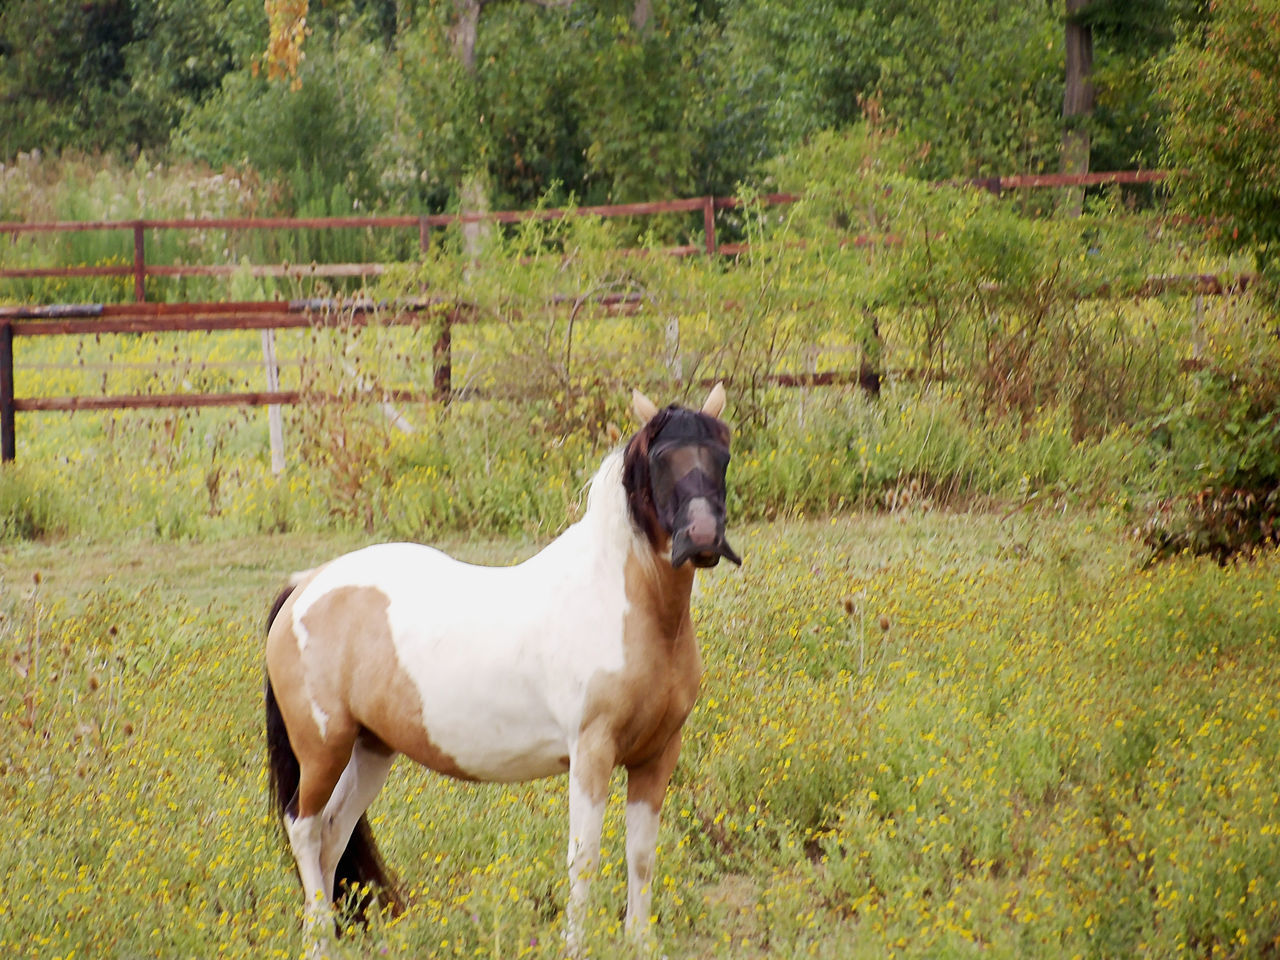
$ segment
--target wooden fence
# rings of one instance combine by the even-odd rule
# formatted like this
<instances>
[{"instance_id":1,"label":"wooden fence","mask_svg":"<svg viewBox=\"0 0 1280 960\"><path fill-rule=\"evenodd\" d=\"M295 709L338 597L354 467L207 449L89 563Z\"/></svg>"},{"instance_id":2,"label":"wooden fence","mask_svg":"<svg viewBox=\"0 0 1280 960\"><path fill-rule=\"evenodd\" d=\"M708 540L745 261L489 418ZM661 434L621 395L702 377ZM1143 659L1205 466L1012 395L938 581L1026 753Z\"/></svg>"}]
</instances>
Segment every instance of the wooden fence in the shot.
<instances>
[{"instance_id":1,"label":"wooden fence","mask_svg":"<svg viewBox=\"0 0 1280 960\"><path fill-rule=\"evenodd\" d=\"M16 397L14 387L14 340L19 337L72 336L111 334L152 334L169 332L262 331L343 325L364 325L377 312L381 323L417 323L425 310L442 309L446 315L443 331L434 347L436 395L447 396L450 386L449 329L466 318L458 311L426 300L399 304L389 311L362 300L345 304L320 301L180 304L141 304L0 308L0 461L13 461L16 456L16 414L20 412L284 405L298 403L301 391L272 389L244 392L146 394L45 397ZM397 394L391 399L407 399Z\"/></svg>"},{"instance_id":2,"label":"wooden fence","mask_svg":"<svg viewBox=\"0 0 1280 960\"><path fill-rule=\"evenodd\" d=\"M68 335L286 329L337 324L364 324L377 311L381 323L420 323L424 311L435 310L443 322L433 349L433 394L444 401L451 393L451 330L471 313L458 305L425 300L404 302L381 308L367 301L336 302L312 300L259 303L146 303L146 282L149 277L229 275L245 268L232 265L156 265L147 262L144 239L148 231L213 229L248 230L383 228L417 228L421 250L429 249L431 229L468 222L516 223L531 219L555 219L576 213L603 217L640 216L702 211L704 243L669 249L675 255L740 253L742 246L717 242L715 212L739 206L736 198L706 198L582 208L492 212L487 214L371 217L145 220L92 223L0 223L0 234L98 230L129 230L135 239L132 264L0 269L0 278L104 276L134 276L134 304L0 306L0 460L11 461L16 457L16 414L20 412L294 404L300 400L300 391L272 389L250 392L50 397L16 397L14 386L14 343L17 338ZM1160 182L1169 175L1162 171L1131 171L1076 175L997 177L965 183L998 193L1010 189ZM375 276L386 270L386 264L255 265L249 271L260 276ZM1213 275L1150 277L1142 292L1150 296L1176 287L1203 294L1221 294L1228 285ZM830 371L801 376L776 373L772 379L783 386L859 382L867 373ZM799 199L796 195L771 194L761 199L768 205L790 204ZM637 305L622 297L602 304L607 310L633 309ZM1248 281L1245 277L1231 282L1237 287Z\"/></svg>"},{"instance_id":3,"label":"wooden fence","mask_svg":"<svg viewBox=\"0 0 1280 960\"><path fill-rule=\"evenodd\" d=\"M135 303L145 302L147 278L231 276L247 268L233 264L206 265L194 264L157 265L147 261L146 234L158 231L228 230L243 231L278 230L417 229L419 248L424 252L430 249L432 229L477 222L515 223L538 219L559 219L571 214L607 217L644 216L702 211L705 243L668 248L671 255L737 253L738 246L717 244L714 212L735 207L741 202L734 198L705 197L682 200L582 208L439 215L305 218L140 219L131 221L87 222L0 223L0 234L19 234L97 231L129 231L133 238L133 263L112 265L0 268L0 278L59 278L133 276ZM317 277L330 278L379 276L388 266L382 263L251 264L246 270L254 277ZM771 194L761 198L766 205L794 203L799 197L786 194Z\"/></svg>"},{"instance_id":4,"label":"wooden fence","mask_svg":"<svg viewBox=\"0 0 1280 960\"><path fill-rule=\"evenodd\" d=\"M17 397L14 388L14 340L21 337L74 336L110 334L153 334L170 332L263 331L317 327L364 326L376 316L379 323L402 325L423 323L423 314L431 313L430 323L439 325L433 345L433 381L430 399L447 403L452 397L452 328L473 321L474 310L465 305L422 300L379 305L368 301L306 300L302 301L183 304L141 304L0 308L0 462L16 459L16 414L21 412L267 406L291 405L303 401L303 392L275 387L276 369L273 340L263 337L268 389L263 391L169 393L42 397ZM863 382L867 372L825 371L804 375L773 373L766 378L779 386L822 386ZM613 313L634 311L642 303L638 297L614 295L595 298L598 308ZM394 402L427 400L427 394L393 390L380 392L378 398ZM323 399L307 393L308 400Z\"/></svg>"}]
</instances>

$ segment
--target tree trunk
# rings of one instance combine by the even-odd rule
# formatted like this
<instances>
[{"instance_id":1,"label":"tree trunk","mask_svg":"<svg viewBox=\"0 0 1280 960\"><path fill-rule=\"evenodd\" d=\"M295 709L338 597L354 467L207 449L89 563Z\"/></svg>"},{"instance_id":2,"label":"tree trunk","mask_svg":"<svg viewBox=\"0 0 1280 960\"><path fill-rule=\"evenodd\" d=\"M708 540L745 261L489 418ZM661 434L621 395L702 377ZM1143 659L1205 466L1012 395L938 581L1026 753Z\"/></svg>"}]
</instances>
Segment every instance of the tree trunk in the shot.
<instances>
[{"instance_id":1,"label":"tree trunk","mask_svg":"<svg viewBox=\"0 0 1280 960\"><path fill-rule=\"evenodd\" d=\"M474 76L475 70L475 48L477 40L479 19L483 0L455 0L456 19L450 33L455 58L462 64L468 74Z\"/></svg>"},{"instance_id":2,"label":"tree trunk","mask_svg":"<svg viewBox=\"0 0 1280 960\"><path fill-rule=\"evenodd\" d=\"M648 25L652 15L652 0L636 0L630 20L631 26L637 31L643 31Z\"/></svg>"},{"instance_id":3,"label":"tree trunk","mask_svg":"<svg viewBox=\"0 0 1280 960\"><path fill-rule=\"evenodd\" d=\"M469 81L474 83L476 71L475 47L477 42L479 19L484 0L455 0L456 19L450 34L455 58L463 66ZM478 164L471 172L465 173L459 186L459 205L462 215L488 213L488 182L483 170ZM462 229L464 253L470 262L480 256L488 226L485 221L463 222Z\"/></svg>"},{"instance_id":4,"label":"tree trunk","mask_svg":"<svg viewBox=\"0 0 1280 960\"><path fill-rule=\"evenodd\" d=\"M1081 20L1081 15L1092 0L1066 0L1065 44L1066 50L1066 68L1063 115L1063 132L1061 154L1061 166L1064 173L1085 173L1089 171L1090 149L1090 136L1088 125L1094 106L1094 92L1091 79L1092 59L1092 36L1090 24ZM1079 217L1083 207L1084 187L1068 188L1066 199L1066 211L1070 217Z\"/></svg>"}]
</instances>

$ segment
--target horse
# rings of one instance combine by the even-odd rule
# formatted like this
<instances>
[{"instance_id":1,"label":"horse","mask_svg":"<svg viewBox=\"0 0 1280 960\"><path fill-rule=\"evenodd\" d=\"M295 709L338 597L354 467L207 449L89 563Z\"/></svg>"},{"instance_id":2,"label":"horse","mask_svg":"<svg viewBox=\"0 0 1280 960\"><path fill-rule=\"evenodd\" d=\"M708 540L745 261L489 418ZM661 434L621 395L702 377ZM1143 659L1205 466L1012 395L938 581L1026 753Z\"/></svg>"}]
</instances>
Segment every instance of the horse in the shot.
<instances>
[{"instance_id":1,"label":"horse","mask_svg":"<svg viewBox=\"0 0 1280 960\"><path fill-rule=\"evenodd\" d=\"M402 896L378 853L366 814L399 754L449 777L486 782L518 782L568 773L568 897L565 936L569 954L579 953L590 873L597 862L610 777L618 765L626 769L627 935L647 939L660 809L680 751L682 730L699 690L702 666L689 609L695 569L742 561L724 536L730 429L720 418L727 396L718 382L699 411L674 405L661 409L637 390L631 400L640 428L624 446L608 454L590 484L584 516L538 553L518 566L492 567L467 564L425 545L401 543L371 545L294 576L270 612L266 643L266 728L270 787L305 895L304 924L315 955L343 892L357 892L359 915L373 901L394 912L403 908Z\"/></svg>"}]
</instances>

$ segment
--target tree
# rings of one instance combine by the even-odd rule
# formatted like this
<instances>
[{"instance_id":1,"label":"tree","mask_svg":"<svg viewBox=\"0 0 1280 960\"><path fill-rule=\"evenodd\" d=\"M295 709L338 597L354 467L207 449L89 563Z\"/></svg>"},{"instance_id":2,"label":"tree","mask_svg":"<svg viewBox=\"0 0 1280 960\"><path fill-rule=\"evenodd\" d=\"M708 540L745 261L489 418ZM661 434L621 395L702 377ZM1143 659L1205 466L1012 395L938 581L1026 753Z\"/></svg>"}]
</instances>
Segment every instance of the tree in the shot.
<instances>
[{"instance_id":1,"label":"tree","mask_svg":"<svg viewBox=\"0 0 1280 960\"><path fill-rule=\"evenodd\" d=\"M1161 90L1170 108L1166 136L1168 164L1188 172L1177 183L1178 194L1192 211L1218 220L1217 235L1228 248L1252 253L1273 294L1280 291L1280 0L1218 0L1212 4L1207 25L1186 31L1159 72Z\"/></svg>"},{"instance_id":2,"label":"tree","mask_svg":"<svg viewBox=\"0 0 1280 960\"><path fill-rule=\"evenodd\" d=\"M1178 23L1191 25L1204 20L1208 0L1093 0L1074 18L1090 32L1094 53L1091 75L1095 103L1089 125L1091 168L1107 170L1141 166L1152 167L1159 164L1165 112L1152 77L1152 66L1164 58L1177 37Z\"/></svg>"},{"instance_id":3,"label":"tree","mask_svg":"<svg viewBox=\"0 0 1280 960\"><path fill-rule=\"evenodd\" d=\"M292 208L300 214L337 215L352 213L355 203L370 205L380 197L385 159L380 153L394 128L395 88L388 89L382 45L357 30L314 38L308 45L308 56L298 61L295 82L273 82L245 67L224 77L218 96L189 111L173 139L174 150L215 166L247 164L291 188Z\"/></svg>"},{"instance_id":4,"label":"tree","mask_svg":"<svg viewBox=\"0 0 1280 960\"><path fill-rule=\"evenodd\" d=\"M162 148L182 116L217 92L224 76L245 60L244 38L260 36L261 5L255 0L101 0L93 2L51 4L44 0L13 0L0 6L0 158L36 148L53 151L69 148L123 153L129 150Z\"/></svg>"},{"instance_id":5,"label":"tree","mask_svg":"<svg viewBox=\"0 0 1280 960\"><path fill-rule=\"evenodd\" d=\"M399 16L387 84L399 87L404 124L397 134L406 164L414 166L438 203L440 183L465 211L483 210L489 202L530 203L557 182L583 200L639 199L691 188L696 144L697 67L690 53L706 35L695 5L657 0L420 0ZM302 0L267 0L272 9L269 70L292 79L302 56L301 40L314 28L318 41L327 29ZM333 10L371 6L373 0L326 4L328 29L335 27Z\"/></svg>"},{"instance_id":6,"label":"tree","mask_svg":"<svg viewBox=\"0 0 1280 960\"><path fill-rule=\"evenodd\" d=\"M1065 76L1063 110L1062 157L1062 171L1068 174L1088 173L1090 154L1090 133L1089 124L1094 108L1094 90L1092 81L1093 41L1091 25L1085 16L1090 0L1066 0L1065 43ZM1069 215L1079 216L1083 205L1083 188L1069 191Z\"/></svg>"},{"instance_id":7,"label":"tree","mask_svg":"<svg viewBox=\"0 0 1280 960\"><path fill-rule=\"evenodd\" d=\"M985 0L902 0L887 24L877 89L885 114L912 138L926 146L925 172L932 177L945 177L999 174L1014 170L1041 170L1056 164L1060 139L1059 119L1063 94L1060 22L1046 3L1011 4Z\"/></svg>"},{"instance_id":8,"label":"tree","mask_svg":"<svg viewBox=\"0 0 1280 960\"><path fill-rule=\"evenodd\" d=\"M268 16L268 40L265 56L269 78L274 79L289 79L294 90L299 89L301 84L298 74L303 55L303 43L308 32L307 17L309 10L309 0L265 0L264 6Z\"/></svg>"},{"instance_id":9,"label":"tree","mask_svg":"<svg viewBox=\"0 0 1280 960\"><path fill-rule=\"evenodd\" d=\"M703 87L697 163L699 180L715 193L732 193L738 181L761 169L771 158L824 129L844 128L861 118L863 98L875 91L885 47L885 24L876 19L875 4L861 0L731 0L720 9L703 11L703 51L696 77Z\"/></svg>"},{"instance_id":10,"label":"tree","mask_svg":"<svg viewBox=\"0 0 1280 960\"><path fill-rule=\"evenodd\" d=\"M0 157L37 148L56 150L71 146L95 150L131 142L150 144L160 133L148 124L148 115L131 91L124 50L134 40L134 14L128 0L99 0L95 2L50 5L40 0L17 0L0 8L0 132Z\"/></svg>"},{"instance_id":11,"label":"tree","mask_svg":"<svg viewBox=\"0 0 1280 960\"><path fill-rule=\"evenodd\" d=\"M274 78L288 77L295 91L301 87L298 66L303 56L302 48L307 32L308 0L264 0L269 17L269 36L266 57L270 76ZM454 73L454 81L468 88L461 92L464 98L474 99L477 82L476 50L481 14L488 7L496 6L506 0L452 0L452 15L448 29L449 43L454 62L462 68ZM457 188L460 211L464 213L483 213L488 211L491 179L484 151L476 150L469 154L469 163L460 173ZM477 222L463 225L466 249L476 252L484 226ZM567 10L574 0L521 0L539 7ZM454 120L484 124L483 114Z\"/></svg>"},{"instance_id":12,"label":"tree","mask_svg":"<svg viewBox=\"0 0 1280 960\"><path fill-rule=\"evenodd\" d=\"M164 142L186 114L217 93L225 76L253 60L257 53L264 11L259 0L134 0L134 39L124 51L132 90L147 106Z\"/></svg>"}]
</instances>

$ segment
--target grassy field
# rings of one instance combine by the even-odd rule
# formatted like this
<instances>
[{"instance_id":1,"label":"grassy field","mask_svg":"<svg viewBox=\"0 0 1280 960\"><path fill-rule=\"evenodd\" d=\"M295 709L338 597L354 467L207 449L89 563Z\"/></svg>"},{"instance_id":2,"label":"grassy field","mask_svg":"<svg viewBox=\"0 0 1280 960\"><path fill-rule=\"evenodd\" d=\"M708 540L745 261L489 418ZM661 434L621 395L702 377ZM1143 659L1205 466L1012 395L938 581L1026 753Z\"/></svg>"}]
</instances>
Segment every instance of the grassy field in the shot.
<instances>
[{"instance_id":1,"label":"grassy field","mask_svg":"<svg viewBox=\"0 0 1280 960\"><path fill-rule=\"evenodd\" d=\"M661 829L655 908L658 953L668 957L1275 956L1280 947L1280 657L1280 557L1227 568L1187 558L1145 569L1132 542L1105 513L941 512L910 505L896 512L734 527L744 567L711 571L694 602L707 672ZM0 952L7 956L297 956L301 950L299 893L284 842L267 809L260 737L263 615L282 576L360 542L356 535L310 533L199 542L76 540L0 545L0 877ZM371 811L383 849L412 894L408 912L343 939L339 956L553 957L561 953L566 797L562 779L509 788L456 784L400 763ZM595 957L628 956L619 928L625 880L620 802L614 794L588 941ZM443 544L467 558L503 563L528 555L536 543L470 539Z\"/></svg>"}]
</instances>

